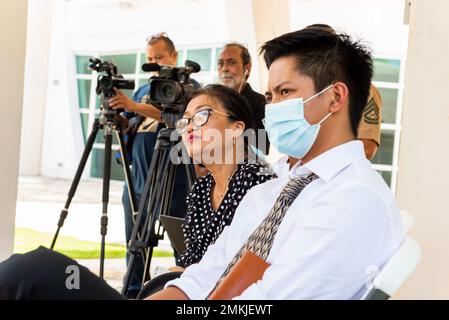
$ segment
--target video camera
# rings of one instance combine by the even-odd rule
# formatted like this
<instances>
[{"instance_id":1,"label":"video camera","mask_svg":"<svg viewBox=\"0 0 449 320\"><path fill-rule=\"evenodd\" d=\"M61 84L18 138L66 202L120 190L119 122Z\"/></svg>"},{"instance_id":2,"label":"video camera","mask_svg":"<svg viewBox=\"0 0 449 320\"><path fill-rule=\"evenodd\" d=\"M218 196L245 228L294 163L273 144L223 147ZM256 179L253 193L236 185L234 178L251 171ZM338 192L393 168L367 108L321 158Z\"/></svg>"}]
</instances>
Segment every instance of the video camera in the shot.
<instances>
[{"instance_id":1,"label":"video camera","mask_svg":"<svg viewBox=\"0 0 449 320\"><path fill-rule=\"evenodd\" d=\"M191 73L199 72L201 68L199 64L186 59L184 67L173 67L165 65L160 65L156 63L147 63L142 65L142 70L148 72L158 72L158 76L154 76L149 79L150 89L148 102L165 112L168 112L182 114L183 97L188 93L195 89L193 84L188 80Z\"/></svg>"},{"instance_id":2,"label":"video camera","mask_svg":"<svg viewBox=\"0 0 449 320\"><path fill-rule=\"evenodd\" d=\"M105 72L107 75L99 75L97 81L96 91L97 95L103 94L102 99L102 106L106 111L110 110L109 103L109 98L115 96L114 87L118 89L126 89L133 90L135 86L134 80L128 80L124 79L122 75L118 74L116 65L110 61L102 61L97 58L90 58L89 69L94 70L98 72Z\"/></svg>"}]
</instances>

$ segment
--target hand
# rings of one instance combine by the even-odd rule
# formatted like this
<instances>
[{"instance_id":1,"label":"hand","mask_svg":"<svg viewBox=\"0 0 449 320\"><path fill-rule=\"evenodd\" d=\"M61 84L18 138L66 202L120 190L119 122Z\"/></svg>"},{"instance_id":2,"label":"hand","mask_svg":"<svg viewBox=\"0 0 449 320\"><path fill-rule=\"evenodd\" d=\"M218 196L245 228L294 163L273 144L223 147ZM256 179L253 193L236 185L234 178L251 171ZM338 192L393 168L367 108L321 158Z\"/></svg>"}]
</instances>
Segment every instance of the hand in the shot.
<instances>
[{"instance_id":1,"label":"hand","mask_svg":"<svg viewBox=\"0 0 449 320\"><path fill-rule=\"evenodd\" d=\"M172 272L184 272L185 268L183 268L179 266L173 266L175 267L170 267L168 270Z\"/></svg>"},{"instance_id":2,"label":"hand","mask_svg":"<svg viewBox=\"0 0 449 320\"><path fill-rule=\"evenodd\" d=\"M116 93L116 96L112 97L109 101L109 105L115 110L116 109L124 109L129 112L135 112L137 105L137 103L135 102L126 95L120 90L116 88L114 88L114 92Z\"/></svg>"},{"instance_id":3,"label":"hand","mask_svg":"<svg viewBox=\"0 0 449 320\"><path fill-rule=\"evenodd\" d=\"M114 115L114 119L119 125L122 133L125 134L127 133L128 125L129 127L129 122L128 118L125 117L121 115L116 115L118 114Z\"/></svg>"}]
</instances>

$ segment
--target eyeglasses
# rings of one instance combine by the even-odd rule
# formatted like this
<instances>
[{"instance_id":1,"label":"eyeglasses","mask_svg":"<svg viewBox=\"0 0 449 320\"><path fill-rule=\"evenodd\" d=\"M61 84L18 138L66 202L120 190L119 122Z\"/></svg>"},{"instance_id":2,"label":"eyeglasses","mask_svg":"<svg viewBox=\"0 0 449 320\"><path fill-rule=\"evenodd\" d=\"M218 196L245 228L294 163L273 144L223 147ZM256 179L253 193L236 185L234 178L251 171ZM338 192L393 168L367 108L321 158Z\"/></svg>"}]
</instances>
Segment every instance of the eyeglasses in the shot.
<instances>
[{"instance_id":1,"label":"eyeglasses","mask_svg":"<svg viewBox=\"0 0 449 320\"><path fill-rule=\"evenodd\" d=\"M214 110L210 108L202 110L201 110L197 112L190 118L184 118L184 117L177 121L176 125L176 129L180 135L185 133L190 122L191 120L193 124L193 125L198 128L206 124L207 123L211 112L212 112L223 115L235 121L235 117L231 115Z\"/></svg>"},{"instance_id":2,"label":"eyeglasses","mask_svg":"<svg viewBox=\"0 0 449 320\"><path fill-rule=\"evenodd\" d=\"M161 33L157 33L148 37L147 36L146 42L148 43L152 41L154 39L159 39L163 37L168 38L168 34L165 32L159 32Z\"/></svg>"}]
</instances>

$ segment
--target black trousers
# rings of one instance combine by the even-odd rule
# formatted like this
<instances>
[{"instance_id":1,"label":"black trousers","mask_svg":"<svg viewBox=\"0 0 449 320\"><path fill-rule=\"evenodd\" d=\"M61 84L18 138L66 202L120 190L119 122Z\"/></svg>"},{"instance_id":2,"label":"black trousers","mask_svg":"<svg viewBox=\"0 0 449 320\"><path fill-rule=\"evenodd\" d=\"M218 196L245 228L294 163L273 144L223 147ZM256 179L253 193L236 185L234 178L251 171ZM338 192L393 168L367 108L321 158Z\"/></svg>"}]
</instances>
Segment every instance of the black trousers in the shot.
<instances>
[{"instance_id":1,"label":"black trousers","mask_svg":"<svg viewBox=\"0 0 449 320\"><path fill-rule=\"evenodd\" d=\"M13 255L8 259L0 263L0 300L15 300L19 299L46 300L50 299L69 300L73 299L80 300L118 300L127 299L101 279L87 269L66 256L40 246L38 249L24 254L17 254Z\"/></svg>"}]
</instances>

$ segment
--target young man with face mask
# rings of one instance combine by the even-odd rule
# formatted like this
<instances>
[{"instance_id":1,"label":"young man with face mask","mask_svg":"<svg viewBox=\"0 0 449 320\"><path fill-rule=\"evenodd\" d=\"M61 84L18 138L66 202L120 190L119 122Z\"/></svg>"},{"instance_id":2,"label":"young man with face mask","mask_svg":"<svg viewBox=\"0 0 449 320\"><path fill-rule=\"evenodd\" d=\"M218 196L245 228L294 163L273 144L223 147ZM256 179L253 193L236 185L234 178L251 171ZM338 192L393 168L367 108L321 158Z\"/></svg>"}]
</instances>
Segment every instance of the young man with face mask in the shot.
<instances>
[{"instance_id":1,"label":"young man with face mask","mask_svg":"<svg viewBox=\"0 0 449 320\"><path fill-rule=\"evenodd\" d=\"M366 288L368 273L374 266L380 269L400 245L403 237L402 223L392 193L379 174L373 169L365 156L362 142L356 139L358 125L368 97L372 74L372 59L367 49L347 36L306 30L300 30L279 37L267 42L262 48L269 72L268 90L272 102L266 106L265 124L270 140L279 151L297 160L289 174L256 187L249 191L237 209L232 223L208 250L199 264L187 268L181 278L168 283L165 289L153 295L149 299L204 299L230 279L244 260L253 253L265 262L263 276L233 297L237 299L358 299ZM255 270L264 263L246 264L247 270Z\"/></svg>"},{"instance_id":2,"label":"young man with face mask","mask_svg":"<svg viewBox=\"0 0 449 320\"><path fill-rule=\"evenodd\" d=\"M379 92L375 86L371 83L368 101L364 108L362 117L357 130L357 139L363 142L366 157L369 161L374 157L380 145L381 131L381 126L382 100ZM293 165L298 160L285 154L272 165L273 169L277 174L278 176L287 175ZM324 24L314 24L306 27L305 29L312 31L316 30L320 32L328 32L336 35L336 31L331 26ZM266 93L266 98L268 102L271 102L271 97L269 93Z\"/></svg>"},{"instance_id":3,"label":"young man with face mask","mask_svg":"<svg viewBox=\"0 0 449 320\"><path fill-rule=\"evenodd\" d=\"M382 100L379 92L375 86L371 85L370 90L370 94L357 130L357 139L362 141L364 147L365 155L368 160L372 160L380 146L381 140L381 118ZM288 175L288 174L292 167L298 160L290 156L284 155L271 165L278 176ZM268 102L270 99L268 96Z\"/></svg>"}]
</instances>

